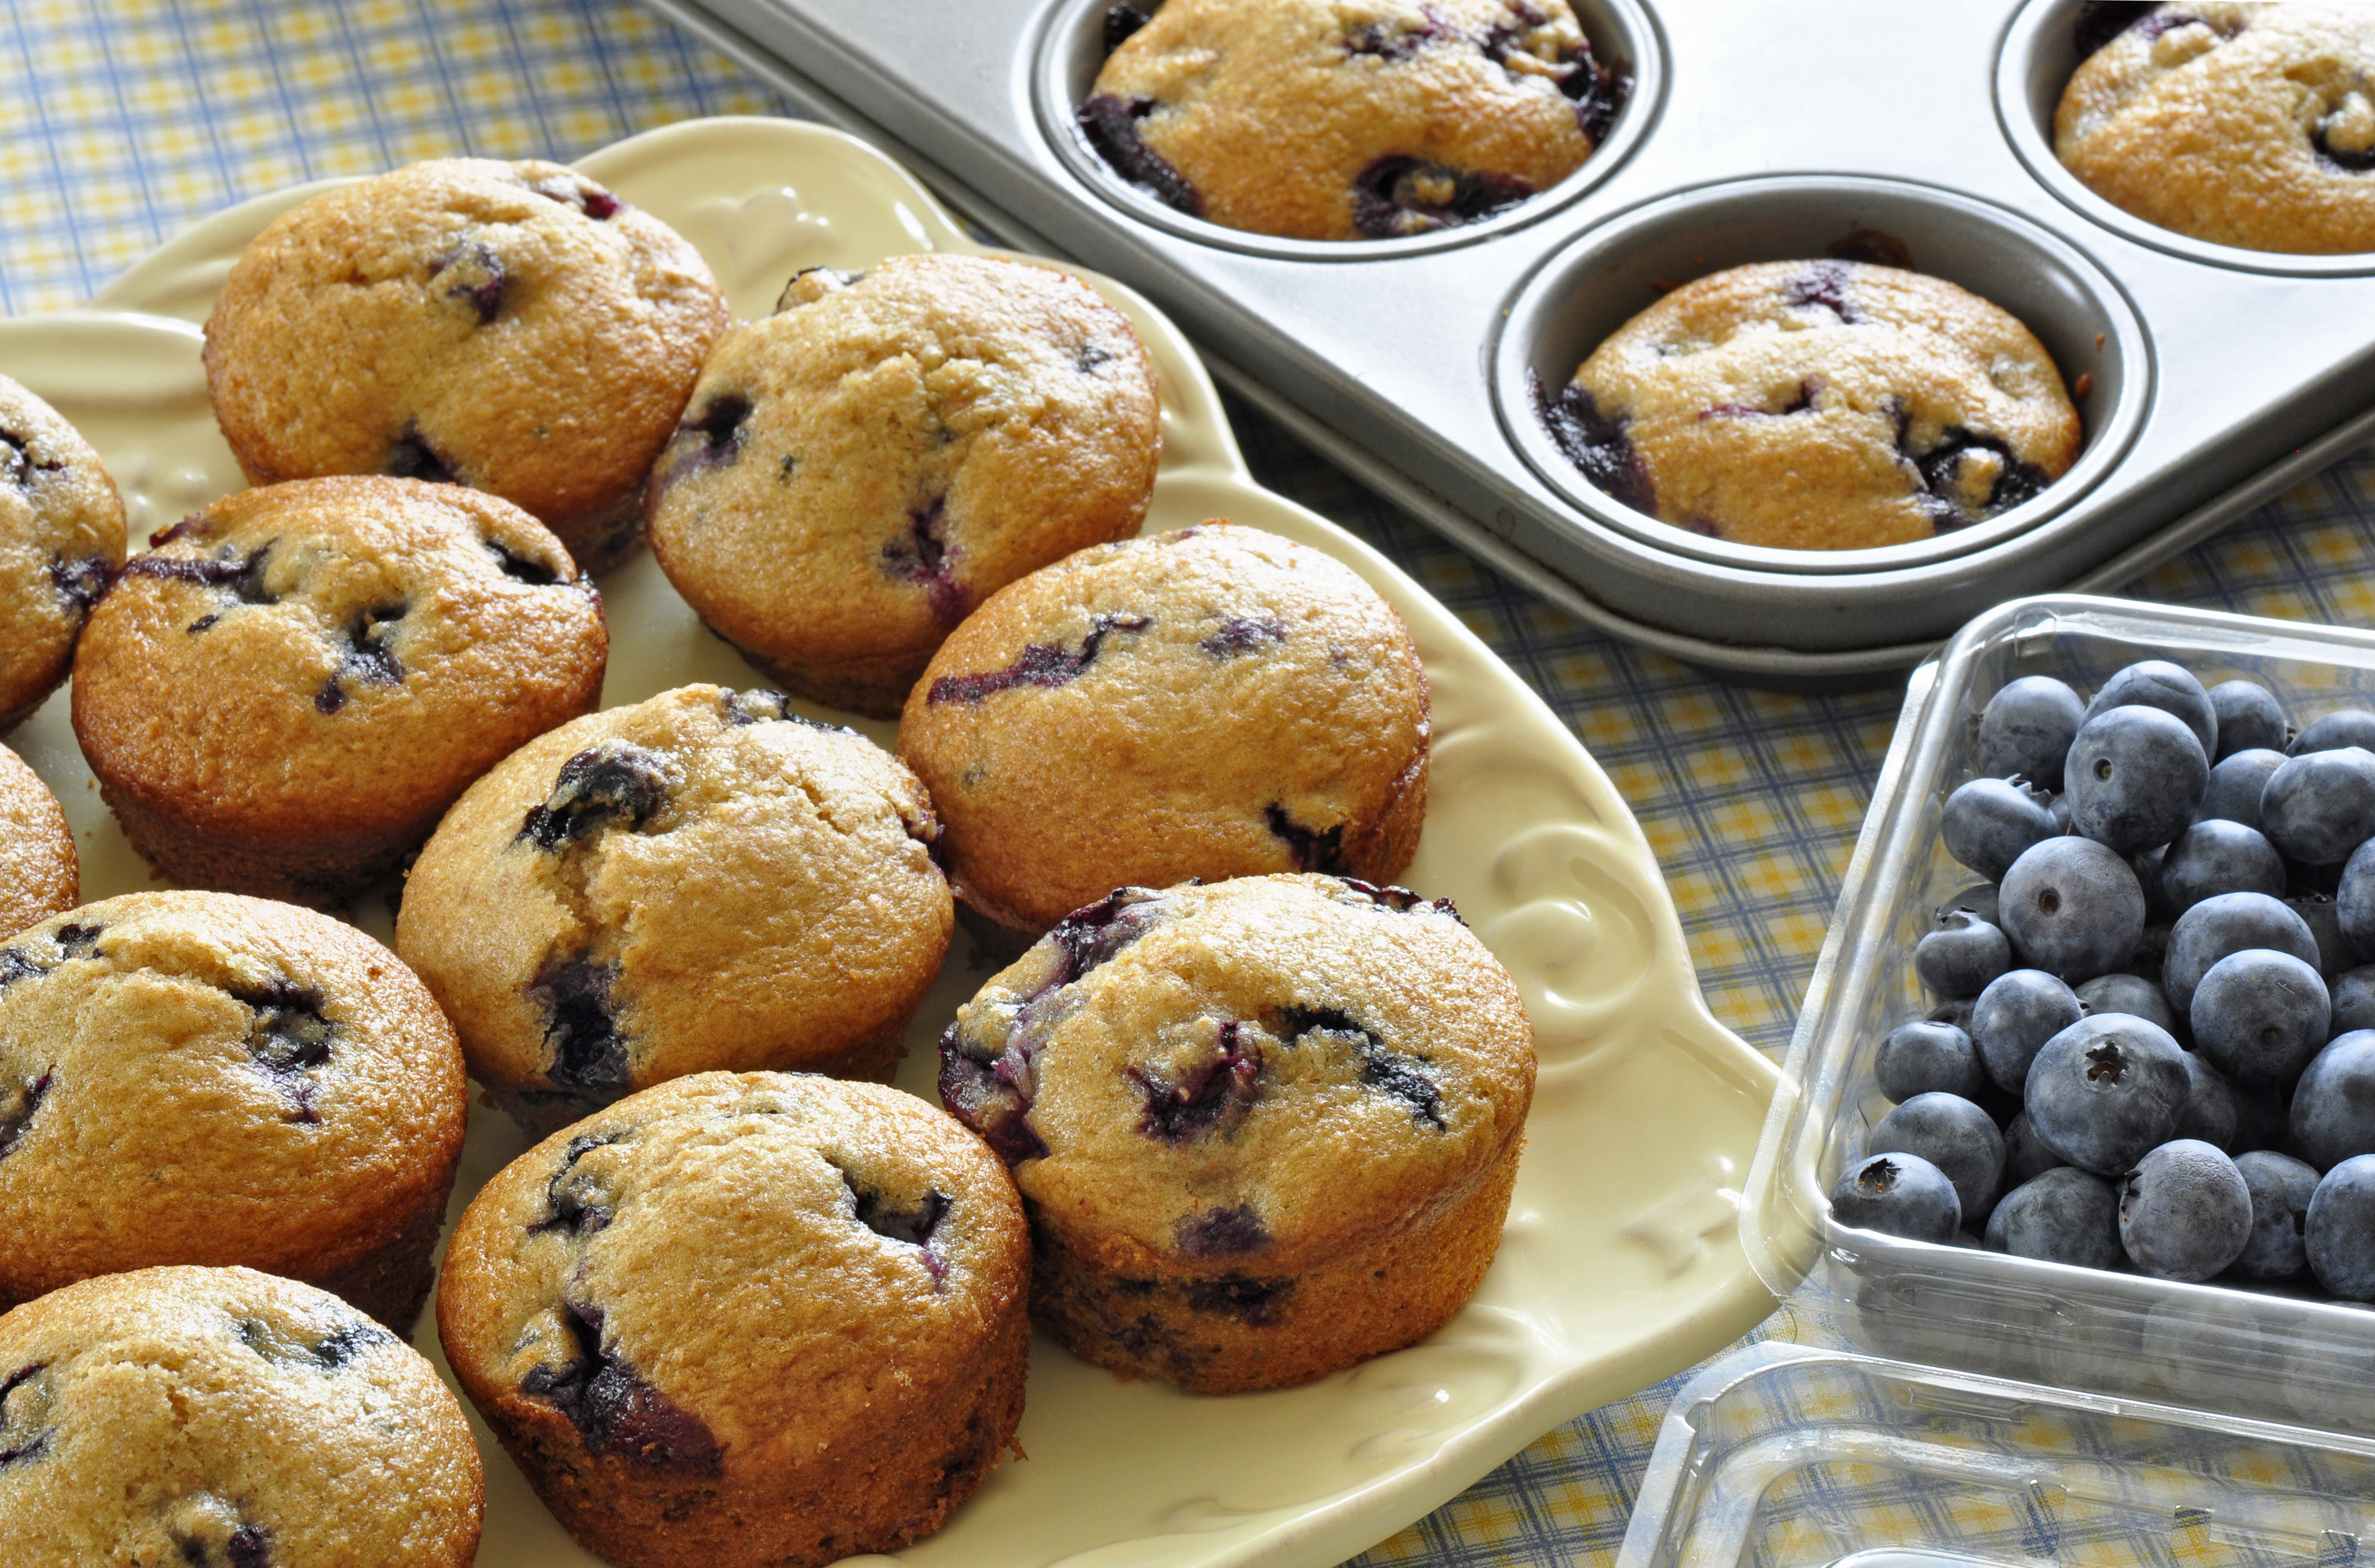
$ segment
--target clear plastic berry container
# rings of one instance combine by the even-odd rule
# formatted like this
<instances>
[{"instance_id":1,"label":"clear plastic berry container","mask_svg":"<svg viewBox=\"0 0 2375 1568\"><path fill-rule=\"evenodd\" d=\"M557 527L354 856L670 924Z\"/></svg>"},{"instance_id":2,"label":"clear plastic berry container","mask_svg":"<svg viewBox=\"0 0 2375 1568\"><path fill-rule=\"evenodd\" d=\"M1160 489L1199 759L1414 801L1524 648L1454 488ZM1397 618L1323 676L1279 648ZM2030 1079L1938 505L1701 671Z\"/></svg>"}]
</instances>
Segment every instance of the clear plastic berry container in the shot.
<instances>
[{"instance_id":1,"label":"clear plastic berry container","mask_svg":"<svg viewBox=\"0 0 2375 1568\"><path fill-rule=\"evenodd\" d=\"M2207 684L2246 678L2272 690L2296 726L2342 706L2375 706L2375 634L2074 595L2011 600L1973 621L1916 671L1814 972L1743 1197L1742 1232L1753 1265L1819 1338L1850 1350L2018 1384L2040 1399L2083 1391L2334 1434L2375 1435L2375 1311L2302 1290L2186 1283L2023 1259L1967 1247L1902 1240L1838 1225L1826 1196L1891 1103L1873 1080L1873 1053L1892 1027L1932 1011L1911 963L1914 945L1931 912L1979 878L1949 856L1939 837L1944 798L1973 773L1971 756L1979 716L1994 691L2022 675L2054 674L2087 693L2121 666L2150 657L2177 661Z\"/></svg>"}]
</instances>

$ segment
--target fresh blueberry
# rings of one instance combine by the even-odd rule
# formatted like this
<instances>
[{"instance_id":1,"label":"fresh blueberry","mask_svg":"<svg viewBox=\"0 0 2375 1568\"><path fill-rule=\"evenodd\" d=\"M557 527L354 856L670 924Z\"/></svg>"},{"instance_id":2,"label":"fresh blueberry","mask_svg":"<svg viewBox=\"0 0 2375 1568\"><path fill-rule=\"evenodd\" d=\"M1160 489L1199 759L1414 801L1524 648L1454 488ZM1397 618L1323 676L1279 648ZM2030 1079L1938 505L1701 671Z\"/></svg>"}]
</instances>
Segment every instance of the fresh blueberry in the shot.
<instances>
[{"instance_id":1,"label":"fresh blueberry","mask_svg":"<svg viewBox=\"0 0 2375 1568\"><path fill-rule=\"evenodd\" d=\"M2315 968L2291 953L2264 949L2246 949L2220 959L2204 976L2192 997L2190 1015L2196 1049L2221 1071L2242 1080L2285 1083L2296 1078L2329 1040L2331 997Z\"/></svg>"},{"instance_id":2,"label":"fresh blueberry","mask_svg":"<svg viewBox=\"0 0 2375 1568\"><path fill-rule=\"evenodd\" d=\"M2255 749L2283 750L2290 737L2290 727L2280 703L2264 687L2250 680L2235 679L2212 688L2207 694L2216 719L2216 743L2214 763L2241 752Z\"/></svg>"},{"instance_id":3,"label":"fresh blueberry","mask_svg":"<svg viewBox=\"0 0 2375 1568\"><path fill-rule=\"evenodd\" d=\"M2090 838L2059 837L2033 845L2007 870L2001 885L2003 925L2017 956L2029 965L2074 982L2122 969L2134 951L2145 923L2145 897L2134 872L2118 852Z\"/></svg>"},{"instance_id":4,"label":"fresh blueberry","mask_svg":"<svg viewBox=\"0 0 2375 1568\"><path fill-rule=\"evenodd\" d=\"M2062 790L2065 755L2084 718L2085 708L2074 691L2062 681L2047 676L2029 676L2009 682L1991 699L1980 717L1974 748L1974 768L1980 775L1998 778L2022 774L2047 790Z\"/></svg>"},{"instance_id":5,"label":"fresh blueberry","mask_svg":"<svg viewBox=\"0 0 2375 1568\"><path fill-rule=\"evenodd\" d=\"M2160 1278L2196 1281L2209 1279L2233 1264L2250 1240L2253 1218L2250 1190L2231 1159L2201 1140L2181 1138L2162 1143L2146 1153L2124 1177L2120 1193L2120 1237L2129 1256L2144 1273Z\"/></svg>"},{"instance_id":6,"label":"fresh blueberry","mask_svg":"<svg viewBox=\"0 0 2375 1568\"><path fill-rule=\"evenodd\" d=\"M2218 819L2237 822L2258 831L2262 826L2261 805L2267 780L2286 760L2281 752L2272 749L2251 749L2235 752L2213 765L2203 800L2196 808L2194 819Z\"/></svg>"},{"instance_id":7,"label":"fresh blueberry","mask_svg":"<svg viewBox=\"0 0 2375 1568\"><path fill-rule=\"evenodd\" d=\"M2334 1036L2358 1030L2375 1029L2375 965L2349 970L2334 982L2330 989L2332 1011L2330 1033Z\"/></svg>"},{"instance_id":8,"label":"fresh blueberry","mask_svg":"<svg viewBox=\"0 0 2375 1568\"><path fill-rule=\"evenodd\" d=\"M2194 821L2170 843L2160 864L2159 885L2173 920L2205 898L2234 891L2250 891L2282 897L2286 885L2283 857L2260 831L2236 821L2215 818Z\"/></svg>"},{"instance_id":9,"label":"fresh blueberry","mask_svg":"<svg viewBox=\"0 0 2375 1568\"><path fill-rule=\"evenodd\" d=\"M2268 1150L2253 1150L2238 1155L2234 1161L2247 1186L2252 1202L2252 1229L2244 1249L2231 1267L2237 1276L2251 1280L2275 1280L2296 1278L2307 1266L2303 1234L2308 1208L2321 1180L2316 1169L2288 1155Z\"/></svg>"},{"instance_id":10,"label":"fresh blueberry","mask_svg":"<svg viewBox=\"0 0 2375 1568\"><path fill-rule=\"evenodd\" d=\"M2293 1090L2289 1132L2300 1156L2322 1171L2356 1156L2375 1152L2375 1031L2356 1031L2337 1036L2311 1059Z\"/></svg>"},{"instance_id":11,"label":"fresh blueberry","mask_svg":"<svg viewBox=\"0 0 2375 1568\"><path fill-rule=\"evenodd\" d=\"M1942 1002L1925 1016L1926 1021L1946 1024L1967 1032L1975 1003L1975 998L1954 998Z\"/></svg>"},{"instance_id":12,"label":"fresh blueberry","mask_svg":"<svg viewBox=\"0 0 2375 1568\"><path fill-rule=\"evenodd\" d=\"M2207 761L2218 749L2217 716L2212 700L2195 677L2180 666L2164 660L2148 660L2128 666L2113 674L2094 695L2084 713L2087 723L2121 706L2139 705L2164 712L2179 719L2194 736Z\"/></svg>"},{"instance_id":13,"label":"fresh blueberry","mask_svg":"<svg viewBox=\"0 0 2375 1568\"><path fill-rule=\"evenodd\" d=\"M1940 905L1933 913L1932 929L1939 928L1938 921L1947 914L1959 910L1974 914L1979 919L2001 928L1999 890L1994 883L1981 883L1965 889Z\"/></svg>"},{"instance_id":14,"label":"fresh blueberry","mask_svg":"<svg viewBox=\"0 0 2375 1568\"><path fill-rule=\"evenodd\" d=\"M2071 805L2068 795L2064 792L2054 796L2050 804L2050 810L2054 819L2058 834L2068 834L2074 831Z\"/></svg>"},{"instance_id":15,"label":"fresh blueberry","mask_svg":"<svg viewBox=\"0 0 2375 1568\"><path fill-rule=\"evenodd\" d=\"M2016 1256L2094 1268L2112 1268L2121 1256L2118 1191L2109 1181L2066 1165L2051 1167L2010 1191L1989 1215L1985 1236L1986 1248Z\"/></svg>"},{"instance_id":16,"label":"fresh blueberry","mask_svg":"<svg viewBox=\"0 0 2375 1568\"><path fill-rule=\"evenodd\" d=\"M2339 865L2375 832L2375 753L2354 747L2294 755L2270 773L2261 799L2262 831L2287 858L2310 866Z\"/></svg>"},{"instance_id":17,"label":"fresh blueberry","mask_svg":"<svg viewBox=\"0 0 2375 1568\"><path fill-rule=\"evenodd\" d=\"M2114 1015L2084 1019L2047 1041L2031 1064L2025 1092L2025 1109L2038 1139L2066 1162L2108 1177L2130 1170L2144 1154L2171 1138L2192 1086L2180 1049L2167 1032L2142 1020Z\"/></svg>"},{"instance_id":18,"label":"fresh blueberry","mask_svg":"<svg viewBox=\"0 0 2375 1568\"><path fill-rule=\"evenodd\" d=\"M2169 843L2185 828L2207 787L2208 760L2195 733L2180 719L2159 708L2131 704L2095 712L2082 727L2068 754L2067 779L2074 831L2126 855Z\"/></svg>"},{"instance_id":19,"label":"fresh blueberry","mask_svg":"<svg viewBox=\"0 0 2375 1568\"><path fill-rule=\"evenodd\" d=\"M1974 1004L1967 1029L1991 1079L2007 1091L2019 1094L2026 1085L2032 1060L2045 1043L2086 1016L2079 996L2062 980L2037 969L2015 970L1991 983Z\"/></svg>"},{"instance_id":20,"label":"fresh blueberry","mask_svg":"<svg viewBox=\"0 0 2375 1568\"><path fill-rule=\"evenodd\" d=\"M2286 749L2293 756L2355 747L2375 752L2375 713L2360 707L2329 713L2308 725Z\"/></svg>"},{"instance_id":21,"label":"fresh blueberry","mask_svg":"<svg viewBox=\"0 0 2375 1568\"><path fill-rule=\"evenodd\" d=\"M2016 780L1980 778L1965 783L1949 796L1943 809L1942 834L1948 852L1960 863L1991 880L1999 880L2020 854L2036 843L2059 835L2047 793Z\"/></svg>"},{"instance_id":22,"label":"fresh blueberry","mask_svg":"<svg viewBox=\"0 0 2375 1568\"><path fill-rule=\"evenodd\" d=\"M2308 1265L2321 1285L2335 1295L2352 1301L2375 1301L2375 1154L2359 1154L2334 1165L2318 1183L2308 1203L2302 1240Z\"/></svg>"},{"instance_id":23,"label":"fresh blueberry","mask_svg":"<svg viewBox=\"0 0 2375 1568\"><path fill-rule=\"evenodd\" d=\"M1951 1243L1960 1227L1960 1208L1955 1186L1943 1172L1925 1159L1911 1154L1878 1154L1866 1157L1841 1177L1830 1193L1834 1218L1843 1226L1939 1244Z\"/></svg>"},{"instance_id":24,"label":"fresh blueberry","mask_svg":"<svg viewBox=\"0 0 2375 1568\"><path fill-rule=\"evenodd\" d=\"M2288 1139L2289 1086L2234 1081L2229 1087L2236 1113L2236 1132L2230 1153L2283 1149Z\"/></svg>"},{"instance_id":25,"label":"fresh blueberry","mask_svg":"<svg viewBox=\"0 0 2375 1568\"><path fill-rule=\"evenodd\" d=\"M2063 1167L2065 1163L2038 1138L2026 1114L2023 1112L2015 1115L2004 1130L2005 1156L2003 1181L2008 1189L2024 1185L2047 1171Z\"/></svg>"},{"instance_id":26,"label":"fresh blueberry","mask_svg":"<svg viewBox=\"0 0 2375 1568\"><path fill-rule=\"evenodd\" d=\"M1918 1155L1945 1173L1955 1185L1961 1215L1975 1224L1995 1197L2002 1179L2004 1155L2003 1139L1992 1118L1975 1102L1953 1093L1932 1092L1911 1097L1885 1115L1873 1128L1866 1146L1869 1153Z\"/></svg>"},{"instance_id":27,"label":"fresh blueberry","mask_svg":"<svg viewBox=\"0 0 2375 1568\"><path fill-rule=\"evenodd\" d=\"M2132 973L2100 975L2075 987L2075 994L2087 1011L2093 1014L2125 1014L2145 1019L2183 1042L2188 1032L2157 984Z\"/></svg>"},{"instance_id":28,"label":"fresh blueberry","mask_svg":"<svg viewBox=\"0 0 2375 1568\"><path fill-rule=\"evenodd\" d=\"M1892 1101L1905 1102L1925 1093L1940 1091L1972 1099L1984 1091L1988 1079L1975 1045L1965 1030L1949 1024L1915 1020L1898 1026L1885 1038L1875 1055L1874 1077L1881 1089Z\"/></svg>"},{"instance_id":29,"label":"fresh blueberry","mask_svg":"<svg viewBox=\"0 0 2375 1568\"><path fill-rule=\"evenodd\" d=\"M2145 896L2147 925L2172 924L2176 915L2162 887L2162 872L2168 846L2163 845L2138 852L2129 856L2129 862Z\"/></svg>"},{"instance_id":30,"label":"fresh blueberry","mask_svg":"<svg viewBox=\"0 0 2375 1568\"><path fill-rule=\"evenodd\" d=\"M2322 976L2336 976L2357 964L2357 950L2343 929L2339 906L2332 895L2322 891L2292 891L2283 901L2309 926L2319 953L2316 966Z\"/></svg>"},{"instance_id":31,"label":"fresh blueberry","mask_svg":"<svg viewBox=\"0 0 2375 1568\"><path fill-rule=\"evenodd\" d=\"M2361 953L2375 953L2375 839L2357 848L2345 864L2334 899L2336 915L2344 938Z\"/></svg>"},{"instance_id":32,"label":"fresh blueberry","mask_svg":"<svg viewBox=\"0 0 2375 1568\"><path fill-rule=\"evenodd\" d=\"M1913 963L1918 976L1932 994L1944 998L1975 996L2011 967L2011 949L2002 931L1967 913L1956 910L1939 917L1939 928L1925 935L1916 946Z\"/></svg>"},{"instance_id":33,"label":"fresh blueberry","mask_svg":"<svg viewBox=\"0 0 2375 1568\"><path fill-rule=\"evenodd\" d=\"M2189 1079L2186 1097L2179 1111L2174 1137L2197 1139L2231 1154L2237 1147L2238 1114L2231 1084L2216 1068L2206 1063L2197 1052L2182 1052L2180 1060Z\"/></svg>"},{"instance_id":34,"label":"fresh blueberry","mask_svg":"<svg viewBox=\"0 0 2375 1568\"><path fill-rule=\"evenodd\" d=\"M2313 934L2298 914L2275 898L2252 891L2216 895L2196 903L2173 927L2163 970L2164 990L2173 1007L2191 1020L2193 993L2211 967L2231 954L2252 949L2265 949L2290 954L2313 970L2320 957Z\"/></svg>"}]
</instances>

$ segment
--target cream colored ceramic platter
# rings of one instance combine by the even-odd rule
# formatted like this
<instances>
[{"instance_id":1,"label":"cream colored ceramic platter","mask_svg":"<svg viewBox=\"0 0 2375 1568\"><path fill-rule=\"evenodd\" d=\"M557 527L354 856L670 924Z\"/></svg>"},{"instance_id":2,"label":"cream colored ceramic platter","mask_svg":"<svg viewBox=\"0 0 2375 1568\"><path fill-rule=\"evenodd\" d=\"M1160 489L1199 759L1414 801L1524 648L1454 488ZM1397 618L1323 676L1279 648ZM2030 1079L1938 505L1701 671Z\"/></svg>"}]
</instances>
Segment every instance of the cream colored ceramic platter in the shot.
<instances>
[{"instance_id":1,"label":"cream colored ceramic platter","mask_svg":"<svg viewBox=\"0 0 2375 1568\"><path fill-rule=\"evenodd\" d=\"M1713 1021L1699 996L1674 911L1646 841L1599 767L1525 684L1417 584L1356 538L1251 482L1202 366L1178 332L1130 290L1082 274L1137 324L1162 376L1164 454L1150 529L1224 517L1317 546L1345 561L1396 606L1416 640L1432 684L1436 729L1430 809L1408 884L1456 905L1518 981L1536 1031L1542 1068L1514 1201L1497 1258L1470 1306L1425 1342L1303 1388L1213 1399L1114 1379L1035 1339L1021 1443L1030 1457L1002 1466L942 1533L899 1554L914 1565L1330 1564L1433 1509L1549 1427L1688 1365L1733 1339L1770 1309L1736 1239L1737 1192L1777 1078L1766 1060ZM126 494L135 541L242 483L209 415L196 330L230 262L255 232L310 187L249 201L197 226L135 266L83 312L0 322L0 367L53 402L98 447ZM811 265L861 269L886 253L928 250L982 253L911 177L858 141L805 124L744 118L680 124L599 150L578 166L675 226L703 252L739 315L766 312L790 273ZM736 654L702 629L645 552L602 582L613 642L604 704L628 703L688 681L760 684ZM8 737L64 798L82 853L86 900L153 885L103 808L73 739L64 692ZM589 1564L479 1428L490 1481L483 1563L494 1568ZM931 1099L936 1034L987 973L962 935L911 1032L901 1084ZM525 1144L504 1117L476 1112L455 1208ZM385 940L389 913L375 898L353 914ZM887 745L894 725L851 721ZM440 1364L431 1318L417 1340Z\"/></svg>"}]
</instances>

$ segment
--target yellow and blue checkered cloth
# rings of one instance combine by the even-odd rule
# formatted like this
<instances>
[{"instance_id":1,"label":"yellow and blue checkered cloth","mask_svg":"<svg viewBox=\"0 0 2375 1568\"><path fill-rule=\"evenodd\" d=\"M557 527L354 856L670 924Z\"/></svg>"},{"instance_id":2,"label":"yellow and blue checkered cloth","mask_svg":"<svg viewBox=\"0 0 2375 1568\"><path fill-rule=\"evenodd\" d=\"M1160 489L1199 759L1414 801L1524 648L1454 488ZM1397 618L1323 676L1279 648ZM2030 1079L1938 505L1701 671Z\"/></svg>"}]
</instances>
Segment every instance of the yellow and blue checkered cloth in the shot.
<instances>
[{"instance_id":1,"label":"yellow and blue checkered cloth","mask_svg":"<svg viewBox=\"0 0 2375 1568\"><path fill-rule=\"evenodd\" d=\"M788 111L774 96L707 46L621 0L10 0L0 26L0 311L17 314L75 305L190 221L245 197L298 182L455 154L568 159L640 130L684 117ZM1785 696L1738 690L1597 634L1444 545L1241 405L1230 409L1259 479L1350 528L1385 550L1466 620L1571 724L1633 807L1666 873L1713 1009L1755 1045L1778 1055L1786 1042L1892 728L1898 695ZM1675 1381L1557 1428L1445 1508L1365 1554L1359 1562L1556 1567L1612 1562ZM2375 625L2375 464L2363 454L2340 464L2132 589L2141 596L2309 620Z\"/></svg>"}]
</instances>

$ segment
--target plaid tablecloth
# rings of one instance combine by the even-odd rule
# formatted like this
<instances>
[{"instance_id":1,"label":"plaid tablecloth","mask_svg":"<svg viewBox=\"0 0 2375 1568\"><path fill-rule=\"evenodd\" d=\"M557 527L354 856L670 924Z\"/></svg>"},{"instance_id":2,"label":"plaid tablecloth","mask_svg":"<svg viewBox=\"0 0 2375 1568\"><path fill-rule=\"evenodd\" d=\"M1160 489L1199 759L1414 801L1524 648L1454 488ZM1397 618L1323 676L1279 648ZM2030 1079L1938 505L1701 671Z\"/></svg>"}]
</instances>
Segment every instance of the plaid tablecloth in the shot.
<instances>
[{"instance_id":1,"label":"plaid tablecloth","mask_svg":"<svg viewBox=\"0 0 2375 1568\"><path fill-rule=\"evenodd\" d=\"M706 46L621 0L10 0L0 24L0 311L17 314L77 304L144 252L209 211L286 183L455 154L570 158L644 128L696 115L787 112L771 93ZM1768 1053L1783 1049L1891 732L1896 692L1798 698L1738 690L1599 635L1441 543L1241 405L1230 409L1260 480L1357 532L1386 551L1464 619L1571 724L1633 807L1664 867L1710 1005L1725 1022ZM1674 1381L1555 1429L1455 1502L1357 1560L1364 1564L1558 1565L1612 1561ZM2217 539L2134 584L2136 595L2300 619L2375 625L2375 462L2364 454L2336 466Z\"/></svg>"}]
</instances>

